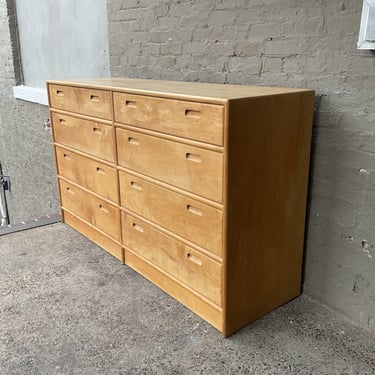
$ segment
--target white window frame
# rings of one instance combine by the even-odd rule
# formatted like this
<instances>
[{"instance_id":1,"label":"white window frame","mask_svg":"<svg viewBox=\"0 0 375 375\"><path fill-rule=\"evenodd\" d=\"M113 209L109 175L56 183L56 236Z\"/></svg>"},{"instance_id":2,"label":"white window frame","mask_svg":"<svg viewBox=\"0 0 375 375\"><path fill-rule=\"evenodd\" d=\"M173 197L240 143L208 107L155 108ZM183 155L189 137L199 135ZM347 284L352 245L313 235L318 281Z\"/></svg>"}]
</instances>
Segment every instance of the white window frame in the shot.
<instances>
[{"instance_id":1,"label":"white window frame","mask_svg":"<svg viewBox=\"0 0 375 375\"><path fill-rule=\"evenodd\" d=\"M369 22L371 22L371 27L375 27L374 13L375 11L375 0L363 0L363 4L360 27L359 36L357 47L359 49L364 49L371 50L375 49L375 41L366 40L366 33L369 26ZM373 16L371 20L369 16L371 10Z\"/></svg>"},{"instance_id":2,"label":"white window frame","mask_svg":"<svg viewBox=\"0 0 375 375\"><path fill-rule=\"evenodd\" d=\"M23 85L13 86L13 94L15 98L44 105L48 106L48 98L47 91L46 89L28 86Z\"/></svg>"}]
</instances>

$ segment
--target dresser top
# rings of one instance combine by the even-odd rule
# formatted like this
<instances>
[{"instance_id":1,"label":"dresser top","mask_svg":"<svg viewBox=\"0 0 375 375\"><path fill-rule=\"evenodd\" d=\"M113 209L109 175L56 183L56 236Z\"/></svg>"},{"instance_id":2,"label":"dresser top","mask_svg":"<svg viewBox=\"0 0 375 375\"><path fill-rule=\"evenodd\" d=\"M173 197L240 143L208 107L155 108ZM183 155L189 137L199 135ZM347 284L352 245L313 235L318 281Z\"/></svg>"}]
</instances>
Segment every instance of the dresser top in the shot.
<instances>
[{"instance_id":1,"label":"dresser top","mask_svg":"<svg viewBox=\"0 0 375 375\"><path fill-rule=\"evenodd\" d=\"M103 89L111 89L117 91L125 91L129 93L138 94L155 95L167 97L174 96L174 97L187 98L207 99L211 101L224 101L241 98L283 94L309 91L313 90L275 87L253 86L233 85L209 83L186 82L178 81L162 81L143 79L119 78L96 78L94 79L84 79L64 81L47 81L48 83L53 84L76 86Z\"/></svg>"}]
</instances>

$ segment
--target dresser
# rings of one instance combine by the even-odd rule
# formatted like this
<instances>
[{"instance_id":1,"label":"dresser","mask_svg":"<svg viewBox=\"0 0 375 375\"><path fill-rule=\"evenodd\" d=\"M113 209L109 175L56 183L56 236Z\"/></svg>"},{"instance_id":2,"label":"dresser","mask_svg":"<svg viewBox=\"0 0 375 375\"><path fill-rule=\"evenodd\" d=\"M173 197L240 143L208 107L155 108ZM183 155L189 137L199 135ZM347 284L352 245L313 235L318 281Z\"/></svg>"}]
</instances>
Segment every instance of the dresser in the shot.
<instances>
[{"instance_id":1,"label":"dresser","mask_svg":"<svg viewBox=\"0 0 375 375\"><path fill-rule=\"evenodd\" d=\"M69 81L47 81L48 88L62 217L63 221L71 226L186 306L227 336L300 294L314 93L310 90L112 78Z\"/></svg>"}]
</instances>

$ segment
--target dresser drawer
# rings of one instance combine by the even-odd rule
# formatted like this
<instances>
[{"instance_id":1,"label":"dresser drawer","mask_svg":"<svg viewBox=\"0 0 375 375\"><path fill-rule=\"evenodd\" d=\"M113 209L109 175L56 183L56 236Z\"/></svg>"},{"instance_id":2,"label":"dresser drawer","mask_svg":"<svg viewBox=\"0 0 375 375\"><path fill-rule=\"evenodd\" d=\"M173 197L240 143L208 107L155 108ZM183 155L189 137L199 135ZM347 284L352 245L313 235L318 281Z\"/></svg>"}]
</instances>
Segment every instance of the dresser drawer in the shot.
<instances>
[{"instance_id":1,"label":"dresser drawer","mask_svg":"<svg viewBox=\"0 0 375 375\"><path fill-rule=\"evenodd\" d=\"M96 117L104 119L111 120L112 116L111 105L111 98L110 91L104 90L88 89L61 85L49 84L49 95L50 105L52 108L59 109Z\"/></svg>"},{"instance_id":2,"label":"dresser drawer","mask_svg":"<svg viewBox=\"0 0 375 375\"><path fill-rule=\"evenodd\" d=\"M76 214L83 219L97 228L101 230L116 240L121 241L120 230L120 213L118 208L106 202L63 180L59 180L59 184L61 197L62 206Z\"/></svg>"},{"instance_id":3,"label":"dresser drawer","mask_svg":"<svg viewBox=\"0 0 375 375\"><path fill-rule=\"evenodd\" d=\"M117 172L115 168L86 157L80 155L60 147L56 147L56 154L58 173L62 176L118 204Z\"/></svg>"},{"instance_id":4,"label":"dresser drawer","mask_svg":"<svg viewBox=\"0 0 375 375\"><path fill-rule=\"evenodd\" d=\"M115 92L113 95L114 105L114 113L115 121L120 123L132 125L169 134L218 145L223 145L223 129L224 107L220 105L207 104L178 100L159 98Z\"/></svg>"},{"instance_id":5,"label":"dresser drawer","mask_svg":"<svg viewBox=\"0 0 375 375\"><path fill-rule=\"evenodd\" d=\"M222 268L221 264L215 261L186 245L164 234L142 221L122 212L122 232L124 240L124 245L132 250L153 264L176 278L216 304L221 306L221 280Z\"/></svg>"},{"instance_id":6,"label":"dresser drawer","mask_svg":"<svg viewBox=\"0 0 375 375\"><path fill-rule=\"evenodd\" d=\"M54 138L55 142L65 145L111 162L114 162L114 141L113 126L104 124L99 122L91 121L86 120L58 113L52 113L52 119Z\"/></svg>"},{"instance_id":7,"label":"dresser drawer","mask_svg":"<svg viewBox=\"0 0 375 375\"><path fill-rule=\"evenodd\" d=\"M121 205L175 233L199 245L217 255L222 257L222 211L200 202L141 179L121 171L119 172Z\"/></svg>"},{"instance_id":8,"label":"dresser drawer","mask_svg":"<svg viewBox=\"0 0 375 375\"><path fill-rule=\"evenodd\" d=\"M116 128L118 157L118 164L122 166L155 178L162 181L218 202L222 202L223 153L203 149L155 137L132 131L126 129Z\"/></svg>"}]
</instances>

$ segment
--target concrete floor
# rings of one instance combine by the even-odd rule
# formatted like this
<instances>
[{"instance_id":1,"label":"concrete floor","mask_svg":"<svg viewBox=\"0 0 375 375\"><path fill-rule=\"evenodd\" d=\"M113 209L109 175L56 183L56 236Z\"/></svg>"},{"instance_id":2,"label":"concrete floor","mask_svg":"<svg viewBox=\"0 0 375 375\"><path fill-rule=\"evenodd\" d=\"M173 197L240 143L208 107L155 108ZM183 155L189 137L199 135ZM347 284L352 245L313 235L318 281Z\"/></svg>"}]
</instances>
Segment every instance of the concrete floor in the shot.
<instances>
[{"instance_id":1,"label":"concrete floor","mask_svg":"<svg viewBox=\"0 0 375 375\"><path fill-rule=\"evenodd\" d=\"M269 314L226 340L212 327L133 271L64 224L60 223L0 237L0 374L91 374L348 374L375 374L375 338L344 320L320 304L305 297L299 298Z\"/></svg>"}]
</instances>

